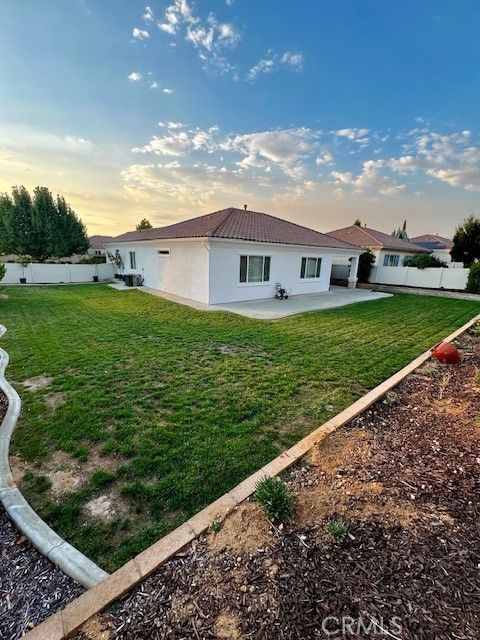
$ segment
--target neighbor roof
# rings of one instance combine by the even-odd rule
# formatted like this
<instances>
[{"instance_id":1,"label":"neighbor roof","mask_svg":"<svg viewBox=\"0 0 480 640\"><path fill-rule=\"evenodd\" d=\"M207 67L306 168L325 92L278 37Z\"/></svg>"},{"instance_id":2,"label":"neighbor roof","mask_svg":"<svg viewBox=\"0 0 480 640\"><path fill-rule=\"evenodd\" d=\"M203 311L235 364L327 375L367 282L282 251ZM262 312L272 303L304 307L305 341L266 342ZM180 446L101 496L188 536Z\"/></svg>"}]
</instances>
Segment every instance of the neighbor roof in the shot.
<instances>
[{"instance_id":1,"label":"neighbor roof","mask_svg":"<svg viewBox=\"0 0 480 640\"><path fill-rule=\"evenodd\" d=\"M216 238L317 247L349 249L359 248L347 242L268 214L235 208L229 208L168 226L145 230L128 232L114 238L113 242L122 242L192 238Z\"/></svg>"},{"instance_id":2,"label":"neighbor roof","mask_svg":"<svg viewBox=\"0 0 480 640\"><path fill-rule=\"evenodd\" d=\"M353 226L331 231L327 235L342 241L351 243L362 248L369 248L384 249L422 253L429 252L429 250L423 248L412 242L406 241L376 230L367 227L363 227L352 225Z\"/></svg>"},{"instance_id":3,"label":"neighbor roof","mask_svg":"<svg viewBox=\"0 0 480 640\"><path fill-rule=\"evenodd\" d=\"M430 250L441 249L445 249L449 250L453 248L453 241L447 238L445 238L436 234L427 234L411 238L411 242Z\"/></svg>"},{"instance_id":4,"label":"neighbor roof","mask_svg":"<svg viewBox=\"0 0 480 640\"><path fill-rule=\"evenodd\" d=\"M105 249L105 243L110 241L114 238L111 236L98 235L94 235L89 238L90 246L90 248L94 250L98 250Z\"/></svg>"}]
</instances>

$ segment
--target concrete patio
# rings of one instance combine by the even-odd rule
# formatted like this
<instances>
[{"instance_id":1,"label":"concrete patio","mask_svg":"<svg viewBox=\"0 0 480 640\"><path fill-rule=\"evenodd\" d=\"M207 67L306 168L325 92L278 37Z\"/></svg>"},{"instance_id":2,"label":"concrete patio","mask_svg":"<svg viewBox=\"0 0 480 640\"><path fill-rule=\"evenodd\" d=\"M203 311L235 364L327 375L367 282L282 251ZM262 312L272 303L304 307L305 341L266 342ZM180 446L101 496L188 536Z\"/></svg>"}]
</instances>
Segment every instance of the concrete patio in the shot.
<instances>
[{"instance_id":1,"label":"concrete patio","mask_svg":"<svg viewBox=\"0 0 480 640\"><path fill-rule=\"evenodd\" d=\"M208 305L192 300L145 287L127 287L122 283L116 283L109 286L121 291L127 291L135 289L203 311L220 311L229 312L251 318L258 319L272 320L307 312L332 309L357 303L377 300L383 298L391 297L392 294L371 291L363 289L349 289L342 287L332 286L328 292L292 296L285 300L279 300L272 298L212 305Z\"/></svg>"}]
</instances>

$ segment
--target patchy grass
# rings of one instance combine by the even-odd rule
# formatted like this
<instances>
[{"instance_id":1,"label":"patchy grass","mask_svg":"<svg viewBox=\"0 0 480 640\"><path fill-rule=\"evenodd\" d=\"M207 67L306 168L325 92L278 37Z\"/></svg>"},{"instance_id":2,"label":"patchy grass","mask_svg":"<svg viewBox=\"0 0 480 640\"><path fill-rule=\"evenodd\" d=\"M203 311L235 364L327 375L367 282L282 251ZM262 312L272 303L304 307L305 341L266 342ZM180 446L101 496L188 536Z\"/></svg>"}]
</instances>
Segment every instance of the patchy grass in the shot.
<instances>
[{"instance_id":1,"label":"patchy grass","mask_svg":"<svg viewBox=\"0 0 480 640\"><path fill-rule=\"evenodd\" d=\"M445 336L480 311L477 302L406 295L269 322L249 319L230 314L201 312L136 291L120 293L102 285L44 287L9 287L9 299L0 301L0 318L9 330L1 342L12 358L8 373L23 397L23 410L11 451L27 462L29 471L22 488L36 510L64 537L108 570L114 569L213 500ZM56 500L48 482L49 464L55 452L65 452L82 479L79 487ZM103 495L116 496L123 505L118 515L103 522L87 516L85 504ZM30 390L21 384L41 375L49 379L49 386ZM59 393L60 404L46 400Z\"/></svg>"},{"instance_id":2,"label":"patchy grass","mask_svg":"<svg viewBox=\"0 0 480 640\"><path fill-rule=\"evenodd\" d=\"M259 502L266 516L271 519L283 523L287 523L292 517L293 497L290 493L285 482L280 477L265 477L257 483L254 497L257 502Z\"/></svg>"}]
</instances>

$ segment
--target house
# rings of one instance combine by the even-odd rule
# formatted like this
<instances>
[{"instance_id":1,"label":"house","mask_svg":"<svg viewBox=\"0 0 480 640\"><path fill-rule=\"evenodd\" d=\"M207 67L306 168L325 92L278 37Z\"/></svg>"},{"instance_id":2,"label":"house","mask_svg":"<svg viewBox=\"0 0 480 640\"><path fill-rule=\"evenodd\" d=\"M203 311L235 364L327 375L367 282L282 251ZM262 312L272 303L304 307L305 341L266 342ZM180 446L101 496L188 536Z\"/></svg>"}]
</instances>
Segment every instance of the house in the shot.
<instances>
[{"instance_id":1,"label":"house","mask_svg":"<svg viewBox=\"0 0 480 640\"><path fill-rule=\"evenodd\" d=\"M448 264L452 262L452 258L450 252L453 247L453 241L435 234L427 234L419 236L410 239L411 242L431 251L432 255Z\"/></svg>"},{"instance_id":2,"label":"house","mask_svg":"<svg viewBox=\"0 0 480 640\"><path fill-rule=\"evenodd\" d=\"M332 231L326 234L332 238L352 244L365 250L370 249L374 254L376 259L374 266L402 266L405 258L416 255L420 253L431 253L430 249L422 247L413 243L367 227L352 225L352 226Z\"/></svg>"},{"instance_id":3,"label":"house","mask_svg":"<svg viewBox=\"0 0 480 640\"><path fill-rule=\"evenodd\" d=\"M92 257L106 257L107 255L106 243L114 239L112 236L98 235L94 235L89 237L90 246L86 254Z\"/></svg>"},{"instance_id":4,"label":"house","mask_svg":"<svg viewBox=\"0 0 480 640\"><path fill-rule=\"evenodd\" d=\"M117 251L123 258L125 274L132 273L142 274L146 286L165 292L209 304L214 304L274 297L277 282L291 294L324 292L329 290L332 262L337 255L351 261L349 285L355 287L360 249L345 241L267 214L247 210L246 205L244 209L229 208L164 227L125 233L106 243L107 250L114 255Z\"/></svg>"}]
</instances>

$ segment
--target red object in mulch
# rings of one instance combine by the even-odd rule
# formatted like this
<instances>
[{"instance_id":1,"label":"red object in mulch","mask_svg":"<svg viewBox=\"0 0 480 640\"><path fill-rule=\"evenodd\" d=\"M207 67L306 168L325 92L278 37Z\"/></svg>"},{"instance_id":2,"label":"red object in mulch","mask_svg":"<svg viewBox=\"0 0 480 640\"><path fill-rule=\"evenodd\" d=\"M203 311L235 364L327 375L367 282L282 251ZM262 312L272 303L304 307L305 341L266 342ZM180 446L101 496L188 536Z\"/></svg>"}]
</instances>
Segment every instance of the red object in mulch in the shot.
<instances>
[{"instance_id":1,"label":"red object in mulch","mask_svg":"<svg viewBox=\"0 0 480 640\"><path fill-rule=\"evenodd\" d=\"M454 364L459 362L461 358L458 350L453 344L446 342L440 342L430 350L434 358L443 363L450 364Z\"/></svg>"}]
</instances>

